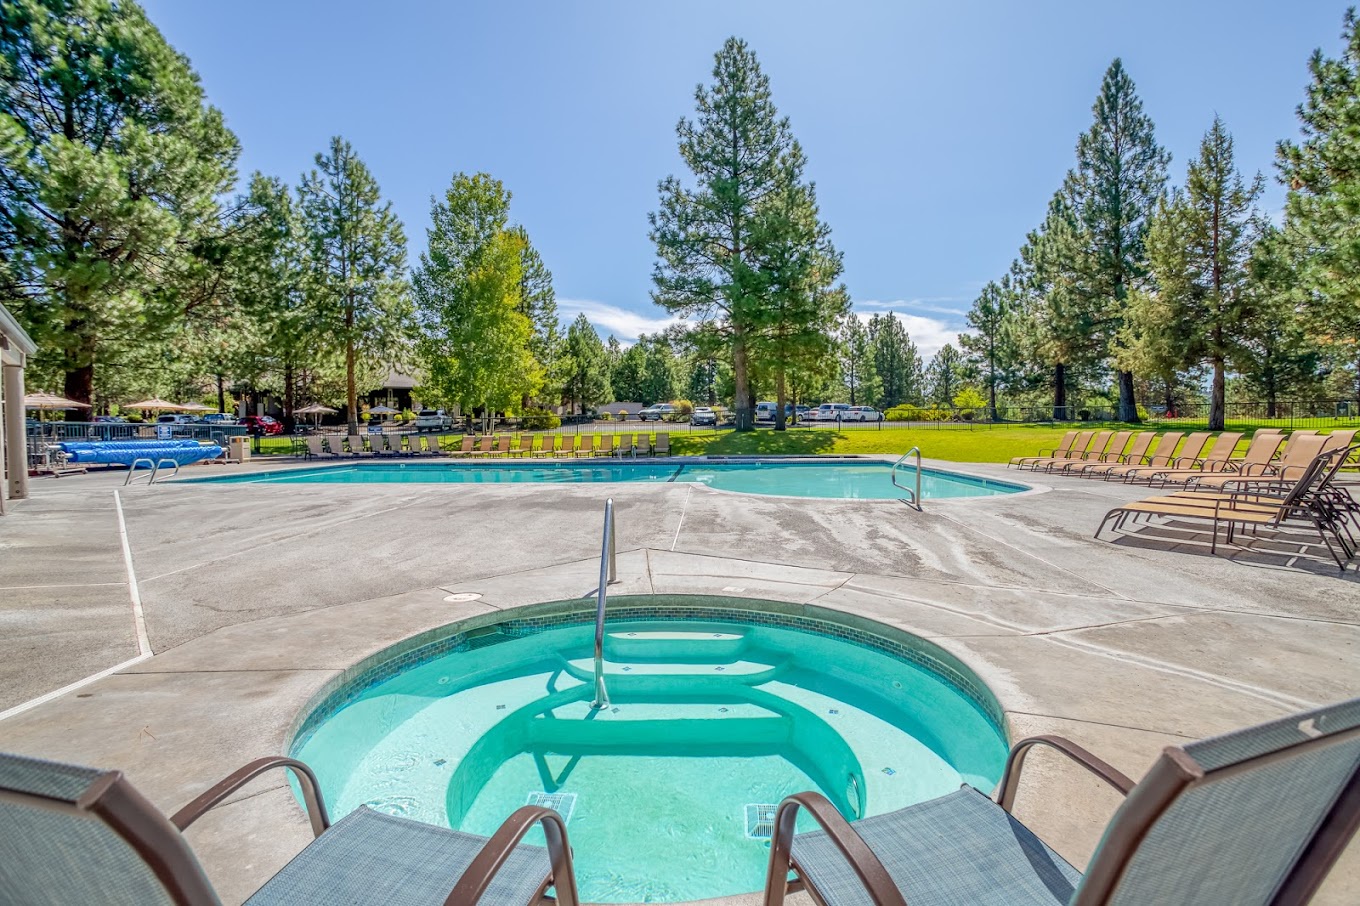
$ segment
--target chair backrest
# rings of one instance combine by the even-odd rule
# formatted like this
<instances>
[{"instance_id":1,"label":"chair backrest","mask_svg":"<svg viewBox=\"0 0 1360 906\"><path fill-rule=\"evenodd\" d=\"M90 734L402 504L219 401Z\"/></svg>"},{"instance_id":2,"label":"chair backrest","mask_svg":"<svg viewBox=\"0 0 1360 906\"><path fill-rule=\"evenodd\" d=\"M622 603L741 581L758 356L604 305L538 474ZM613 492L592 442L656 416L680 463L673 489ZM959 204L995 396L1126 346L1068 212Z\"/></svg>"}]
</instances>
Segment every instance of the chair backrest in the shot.
<instances>
[{"instance_id":1,"label":"chair backrest","mask_svg":"<svg viewBox=\"0 0 1360 906\"><path fill-rule=\"evenodd\" d=\"M1104 453L1114 432L1108 431L1102 431L1097 433L1089 447L1082 458L1087 459L1097 459Z\"/></svg>"},{"instance_id":2,"label":"chair backrest","mask_svg":"<svg viewBox=\"0 0 1360 906\"><path fill-rule=\"evenodd\" d=\"M1324 450L1329 450L1341 447L1348 447L1353 444L1357 430L1353 429L1345 429L1332 432L1326 436L1327 440Z\"/></svg>"},{"instance_id":3,"label":"chair backrest","mask_svg":"<svg viewBox=\"0 0 1360 906\"><path fill-rule=\"evenodd\" d=\"M613 441L614 439L612 434L603 434L601 437L601 441L599 447L599 452L610 453L613 449Z\"/></svg>"},{"instance_id":4,"label":"chair backrest","mask_svg":"<svg viewBox=\"0 0 1360 906\"><path fill-rule=\"evenodd\" d=\"M1186 437L1184 442L1174 456L1175 460L1179 463L1187 460L1193 462L1198 459L1206 443L1213 435L1208 432L1195 432Z\"/></svg>"},{"instance_id":5,"label":"chair backrest","mask_svg":"<svg viewBox=\"0 0 1360 906\"><path fill-rule=\"evenodd\" d=\"M564 435L562 438L562 443L557 452L573 452L575 448L577 439L577 435Z\"/></svg>"},{"instance_id":6,"label":"chair backrest","mask_svg":"<svg viewBox=\"0 0 1360 906\"><path fill-rule=\"evenodd\" d=\"M1253 464L1258 465L1270 463L1286 438L1278 432L1265 431L1258 432L1253 436L1241 462L1245 464Z\"/></svg>"},{"instance_id":7,"label":"chair backrest","mask_svg":"<svg viewBox=\"0 0 1360 906\"><path fill-rule=\"evenodd\" d=\"M200 865L175 826L132 787L120 772L98 770L0 753L0 893L5 902L48 904L115 902L146 904L216 904L220 903Z\"/></svg>"},{"instance_id":8,"label":"chair backrest","mask_svg":"<svg viewBox=\"0 0 1360 906\"><path fill-rule=\"evenodd\" d=\"M468 453L472 451L475 439L472 435L465 435L462 440L459 452L462 453Z\"/></svg>"},{"instance_id":9,"label":"chair backrest","mask_svg":"<svg viewBox=\"0 0 1360 906\"><path fill-rule=\"evenodd\" d=\"M508 435L501 435L497 441L496 452L501 453L508 453L510 449L511 437Z\"/></svg>"},{"instance_id":10,"label":"chair backrest","mask_svg":"<svg viewBox=\"0 0 1360 906\"><path fill-rule=\"evenodd\" d=\"M1327 446L1328 440L1327 435L1313 434L1291 436L1280 456L1277 464L1280 468L1294 470L1307 465Z\"/></svg>"},{"instance_id":11,"label":"chair backrest","mask_svg":"<svg viewBox=\"0 0 1360 906\"><path fill-rule=\"evenodd\" d=\"M520 434L517 440L516 452L529 452L532 448L534 439L532 434Z\"/></svg>"},{"instance_id":12,"label":"chair backrest","mask_svg":"<svg viewBox=\"0 0 1360 906\"><path fill-rule=\"evenodd\" d=\"M1209 451L1202 459L1206 462L1222 462L1227 460L1234 451L1242 436L1241 432L1223 432L1218 435Z\"/></svg>"},{"instance_id":13,"label":"chair backrest","mask_svg":"<svg viewBox=\"0 0 1360 906\"><path fill-rule=\"evenodd\" d=\"M632 450L634 442L632 434L624 434L619 437L618 444L618 452L627 452Z\"/></svg>"},{"instance_id":14,"label":"chair backrest","mask_svg":"<svg viewBox=\"0 0 1360 906\"><path fill-rule=\"evenodd\" d=\"M1122 455L1128 443L1129 439L1133 435L1133 431L1120 431L1115 434L1109 443L1103 458L1112 460Z\"/></svg>"},{"instance_id":15,"label":"chair backrest","mask_svg":"<svg viewBox=\"0 0 1360 906\"><path fill-rule=\"evenodd\" d=\"M317 435L311 435L306 438L306 445L310 454L319 457L323 455L322 444L323 437Z\"/></svg>"},{"instance_id":16,"label":"chair backrest","mask_svg":"<svg viewBox=\"0 0 1360 906\"><path fill-rule=\"evenodd\" d=\"M556 443L556 436L551 434L546 434L542 436L540 452L547 454L553 451Z\"/></svg>"},{"instance_id":17,"label":"chair backrest","mask_svg":"<svg viewBox=\"0 0 1360 906\"><path fill-rule=\"evenodd\" d=\"M1078 434L1076 430L1066 432L1061 439L1058 445L1054 448L1053 455L1058 456L1066 454L1071 448Z\"/></svg>"},{"instance_id":18,"label":"chair backrest","mask_svg":"<svg viewBox=\"0 0 1360 906\"><path fill-rule=\"evenodd\" d=\"M1169 432L1162 435L1152 455L1149 460L1149 464L1154 466L1169 464L1183 436L1183 432Z\"/></svg>"},{"instance_id":19,"label":"chair backrest","mask_svg":"<svg viewBox=\"0 0 1360 906\"><path fill-rule=\"evenodd\" d=\"M1055 458L1070 458L1082 456L1086 451L1095 432L1091 431L1084 431L1078 433L1074 441L1065 453L1061 452L1055 453Z\"/></svg>"},{"instance_id":20,"label":"chair backrest","mask_svg":"<svg viewBox=\"0 0 1360 906\"><path fill-rule=\"evenodd\" d=\"M491 452L494 439L492 435L485 435L480 440L478 447L478 452L483 453L487 453Z\"/></svg>"},{"instance_id":21,"label":"chair backrest","mask_svg":"<svg viewBox=\"0 0 1360 906\"><path fill-rule=\"evenodd\" d=\"M657 452L669 453L670 449L669 442L669 434L658 432L655 439L654 450Z\"/></svg>"},{"instance_id":22,"label":"chair backrest","mask_svg":"<svg viewBox=\"0 0 1360 906\"><path fill-rule=\"evenodd\" d=\"M1072 906L1172 903L1182 906L1208 906L1212 904L1298 906L1311 897L1360 824L1360 699L1354 699L1180 747L1168 747L1116 812L1071 902Z\"/></svg>"},{"instance_id":23,"label":"chair backrest","mask_svg":"<svg viewBox=\"0 0 1360 906\"><path fill-rule=\"evenodd\" d=\"M592 452L594 444L594 435L590 434L587 434L580 437L580 441L577 448L577 452Z\"/></svg>"},{"instance_id":24,"label":"chair backrest","mask_svg":"<svg viewBox=\"0 0 1360 906\"><path fill-rule=\"evenodd\" d=\"M355 434L350 434L348 437L350 451L356 455L364 452L364 445L362 436Z\"/></svg>"},{"instance_id":25,"label":"chair backrest","mask_svg":"<svg viewBox=\"0 0 1360 906\"><path fill-rule=\"evenodd\" d=\"M1125 458L1128 463L1136 465L1140 463L1151 445L1152 441L1156 436L1156 432L1141 432L1134 437L1133 442L1126 453Z\"/></svg>"}]
</instances>

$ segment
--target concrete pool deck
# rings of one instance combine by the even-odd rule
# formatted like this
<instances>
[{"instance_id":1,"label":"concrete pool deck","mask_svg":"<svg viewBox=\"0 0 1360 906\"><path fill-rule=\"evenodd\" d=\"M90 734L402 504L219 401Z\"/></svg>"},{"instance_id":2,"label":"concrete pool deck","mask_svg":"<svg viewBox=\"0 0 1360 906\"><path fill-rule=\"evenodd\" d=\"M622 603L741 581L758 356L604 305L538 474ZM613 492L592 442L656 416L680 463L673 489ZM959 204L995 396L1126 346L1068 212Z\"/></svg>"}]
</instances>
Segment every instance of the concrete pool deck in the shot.
<instances>
[{"instance_id":1,"label":"concrete pool deck","mask_svg":"<svg viewBox=\"0 0 1360 906\"><path fill-rule=\"evenodd\" d=\"M1037 476L1046 493L928 502L919 514L900 503L751 497L686 485L278 485L169 483L123 489L121 472L35 481L0 526L0 712L140 656L122 539L132 562L150 658L0 721L0 750L123 769L157 805L171 812L243 762L287 748L289 727L314 692L361 658L420 631L513 607L589 594L596 582L602 500L615 498L619 535L619 594L676 593L762 598L853 613L927 637L965 661L997 693L1013 739L1045 731L1070 736L1136 779L1162 746L1232 729L1315 704L1360 695L1360 589L1354 569L1340 576L1325 551L1302 535L1209 554L1205 535L1172 524L1092 541L1095 526L1110 507L1148 492L1119 484ZM267 776L209 813L187 834L226 902L239 902L306 844L310 830L280 776ZM1032 758L1017 814L1074 864L1085 865L1118 796L1042 751ZM1360 880L1360 847L1352 845L1317 902L1349 903ZM995 465L927 464L988 477L1025 481L1030 477ZM240 470L241 466L186 468L186 478ZM444 597L465 590L483 595L476 602L450 603Z\"/></svg>"}]
</instances>

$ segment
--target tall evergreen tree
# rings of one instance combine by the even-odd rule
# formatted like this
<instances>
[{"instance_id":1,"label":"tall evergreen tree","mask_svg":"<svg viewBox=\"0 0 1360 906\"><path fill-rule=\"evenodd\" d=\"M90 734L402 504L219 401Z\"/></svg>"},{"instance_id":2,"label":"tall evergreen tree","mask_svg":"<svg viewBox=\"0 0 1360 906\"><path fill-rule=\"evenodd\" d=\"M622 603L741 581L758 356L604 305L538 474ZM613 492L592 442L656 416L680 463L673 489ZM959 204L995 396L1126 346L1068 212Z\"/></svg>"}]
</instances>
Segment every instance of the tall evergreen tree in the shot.
<instances>
[{"instance_id":1,"label":"tall evergreen tree","mask_svg":"<svg viewBox=\"0 0 1360 906\"><path fill-rule=\"evenodd\" d=\"M1289 189L1286 201L1284 235L1294 251L1290 258L1297 265L1296 280L1305 292L1301 300L1303 313L1327 348L1336 356L1350 359L1360 382L1360 216L1360 98L1360 33L1354 8L1345 13L1342 56L1330 59L1317 49L1308 63L1311 79L1304 102L1297 109L1303 137L1299 141L1281 141L1276 154L1281 179Z\"/></svg>"},{"instance_id":2,"label":"tall evergreen tree","mask_svg":"<svg viewBox=\"0 0 1360 906\"><path fill-rule=\"evenodd\" d=\"M564 391L566 397L578 412L583 413L609 400L611 396L609 355L594 328L582 312L570 325L565 337L564 352L566 381Z\"/></svg>"},{"instance_id":3,"label":"tall evergreen tree","mask_svg":"<svg viewBox=\"0 0 1360 906\"><path fill-rule=\"evenodd\" d=\"M754 429L750 379L750 347L768 301L768 276L761 272L760 234L770 235L768 222L762 223L763 208L787 179L786 159L794 145L788 120L779 116L770 96L769 82L745 41L730 37L715 56L712 85L696 88L696 119L682 119L677 128L681 156L696 180L692 189L673 176L659 183L660 208L648 217L658 257L654 270L654 300L670 311L700 319L727 341L733 365L737 429Z\"/></svg>"},{"instance_id":4,"label":"tall evergreen tree","mask_svg":"<svg viewBox=\"0 0 1360 906\"><path fill-rule=\"evenodd\" d=\"M433 200L426 249L412 280L420 327L419 349L427 371L423 389L444 400L457 403L467 412L481 407L489 414L521 403L539 389L543 375L534 353L535 326L529 313L552 303L550 283L544 288L542 263L526 249L527 234L507 227L510 196L501 182L483 173L472 175L457 173L442 198ZM527 283L523 274L526 260L539 271ZM526 285L530 287L531 298L525 300Z\"/></svg>"},{"instance_id":5,"label":"tall evergreen tree","mask_svg":"<svg viewBox=\"0 0 1360 906\"><path fill-rule=\"evenodd\" d=\"M1321 357L1317 339L1308 331L1304 318L1300 316L1298 304L1310 294L1296 280L1300 265L1294 258L1295 249L1279 229L1268 225L1252 253L1251 275L1257 307L1256 316L1239 330L1240 350L1235 368L1255 398L1265 401L1267 418L1277 417L1279 401L1288 394L1310 393L1317 383Z\"/></svg>"},{"instance_id":6,"label":"tall evergreen tree","mask_svg":"<svg viewBox=\"0 0 1360 906\"><path fill-rule=\"evenodd\" d=\"M97 368L108 348L152 343L183 322L187 274L203 239L222 225L217 199L232 187L238 146L218 111L206 104L200 84L187 59L170 47L136 2L95 0L5 0L0 6L0 239L0 272L17 315L39 343L38 367L64 374L64 395L84 403L93 400Z\"/></svg>"},{"instance_id":7,"label":"tall evergreen tree","mask_svg":"<svg viewBox=\"0 0 1360 906\"><path fill-rule=\"evenodd\" d=\"M976 333L960 335L960 344L982 377L988 396L988 415L991 420L997 419L997 391L1013 358L1009 318L1011 307L1011 291L1009 277L1003 277L1001 283L989 282L975 301L967 316L967 322Z\"/></svg>"},{"instance_id":8,"label":"tall evergreen tree","mask_svg":"<svg viewBox=\"0 0 1360 906\"><path fill-rule=\"evenodd\" d=\"M1262 177L1246 183L1235 167L1232 138L1217 116L1201 143L1199 156L1189 164L1185 188L1160 201L1152 217L1146 242L1149 265L1157 287L1156 293L1144 293L1139 304L1130 305L1125 334L1166 350L1157 357L1183 369L1204 364L1211 370L1209 430L1224 428L1226 374L1229 363L1239 359L1241 329L1256 316L1256 295L1249 277L1250 255L1263 225L1254 205L1262 189ZM1120 345L1127 349L1136 344L1125 339Z\"/></svg>"},{"instance_id":9,"label":"tall evergreen tree","mask_svg":"<svg viewBox=\"0 0 1360 906\"><path fill-rule=\"evenodd\" d=\"M872 315L868 324L868 331L873 351L873 362L880 388L880 397L873 403L883 411L898 405L923 402L924 377L920 356L903 323L893 312Z\"/></svg>"},{"instance_id":10,"label":"tall evergreen tree","mask_svg":"<svg viewBox=\"0 0 1360 906\"><path fill-rule=\"evenodd\" d=\"M543 376L545 395L551 396L560 390L560 384L554 377L562 339L552 275L530 240L526 229L522 226L510 227L521 243L521 277L519 291L519 310L530 322L532 330L530 348ZM528 396L522 402L527 406Z\"/></svg>"},{"instance_id":11,"label":"tall evergreen tree","mask_svg":"<svg viewBox=\"0 0 1360 906\"><path fill-rule=\"evenodd\" d=\"M945 344L932 359L927 371L928 393L929 401L936 405L951 405L955 397L964 386L964 361L953 344Z\"/></svg>"},{"instance_id":12,"label":"tall evergreen tree","mask_svg":"<svg viewBox=\"0 0 1360 906\"><path fill-rule=\"evenodd\" d=\"M849 404L853 406L867 405L881 396L882 390L874 360L874 350L867 327L858 316L851 314L844 319L840 336L839 351L841 377L848 395Z\"/></svg>"},{"instance_id":13,"label":"tall evergreen tree","mask_svg":"<svg viewBox=\"0 0 1360 906\"><path fill-rule=\"evenodd\" d=\"M1075 287L1080 301L1091 314L1098 335L1106 342L1108 356L1116 358L1130 291L1139 287L1148 271L1144 246L1149 216L1166 183L1169 156L1156 142L1152 120L1146 115L1131 79L1117 57L1105 74L1095 105L1093 126L1077 140L1077 167L1070 175L1066 187L1081 239L1080 280ZM1137 421L1133 373L1121 368L1118 373L1119 400L1118 418L1123 421Z\"/></svg>"}]
</instances>

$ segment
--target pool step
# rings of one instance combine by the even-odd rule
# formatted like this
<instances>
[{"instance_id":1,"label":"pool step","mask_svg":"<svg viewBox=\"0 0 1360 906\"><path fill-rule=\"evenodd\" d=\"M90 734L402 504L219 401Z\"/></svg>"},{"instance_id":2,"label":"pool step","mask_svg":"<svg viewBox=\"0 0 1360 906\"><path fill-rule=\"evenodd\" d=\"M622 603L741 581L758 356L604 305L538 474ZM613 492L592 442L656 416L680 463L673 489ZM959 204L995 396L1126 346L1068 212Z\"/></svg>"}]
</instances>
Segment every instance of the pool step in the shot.
<instances>
[{"instance_id":1,"label":"pool step","mask_svg":"<svg viewBox=\"0 0 1360 906\"><path fill-rule=\"evenodd\" d=\"M746 661L695 663L683 663L652 661L614 661L612 654L607 652L603 669L612 689L615 681L641 680L645 678L668 678L757 685L769 681L775 677L780 668L769 664ZM566 661L564 666L567 673L581 681L593 681L593 658L580 658Z\"/></svg>"},{"instance_id":2,"label":"pool step","mask_svg":"<svg viewBox=\"0 0 1360 906\"><path fill-rule=\"evenodd\" d=\"M748 640L744 632L721 626L678 627L673 629L630 628L625 624L620 627L608 630L605 636L605 651L608 658L618 661L667 661L701 663L729 662L737 660L746 649Z\"/></svg>"}]
</instances>

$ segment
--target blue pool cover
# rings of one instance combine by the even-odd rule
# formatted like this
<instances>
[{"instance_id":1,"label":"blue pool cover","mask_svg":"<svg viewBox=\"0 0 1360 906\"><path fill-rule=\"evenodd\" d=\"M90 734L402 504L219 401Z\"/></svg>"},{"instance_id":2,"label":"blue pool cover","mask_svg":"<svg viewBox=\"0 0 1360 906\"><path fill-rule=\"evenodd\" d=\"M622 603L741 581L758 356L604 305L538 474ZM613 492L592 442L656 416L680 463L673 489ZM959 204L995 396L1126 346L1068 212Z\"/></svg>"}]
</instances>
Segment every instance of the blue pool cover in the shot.
<instances>
[{"instance_id":1,"label":"blue pool cover","mask_svg":"<svg viewBox=\"0 0 1360 906\"><path fill-rule=\"evenodd\" d=\"M121 465L131 466L134 460L144 458L156 461L168 459L183 465L207 459L217 458L223 454L223 448L216 444L201 444L196 440L174 440L106 441L73 441L63 442L59 445L69 461L75 463Z\"/></svg>"}]
</instances>

